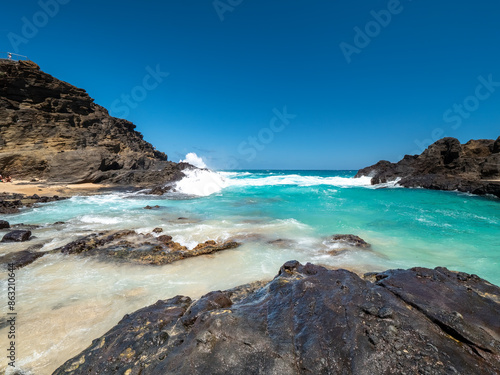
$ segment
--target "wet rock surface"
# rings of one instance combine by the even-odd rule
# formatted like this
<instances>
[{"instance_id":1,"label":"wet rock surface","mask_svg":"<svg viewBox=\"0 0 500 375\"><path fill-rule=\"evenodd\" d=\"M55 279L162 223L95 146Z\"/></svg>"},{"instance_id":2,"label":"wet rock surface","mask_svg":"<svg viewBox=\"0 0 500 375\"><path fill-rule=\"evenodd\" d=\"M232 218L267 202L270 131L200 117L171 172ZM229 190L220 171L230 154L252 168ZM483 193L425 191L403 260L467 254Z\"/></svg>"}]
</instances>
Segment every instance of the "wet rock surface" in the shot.
<instances>
[{"instance_id":1,"label":"wet rock surface","mask_svg":"<svg viewBox=\"0 0 500 375\"><path fill-rule=\"evenodd\" d=\"M50 197L48 196L40 196L36 195L29 196L22 194L14 193L16 194L0 193L0 214L9 214L18 213L22 207L32 207L38 204L52 202L67 199L66 197L62 197L55 195Z\"/></svg>"},{"instance_id":2,"label":"wet rock surface","mask_svg":"<svg viewBox=\"0 0 500 375\"><path fill-rule=\"evenodd\" d=\"M9 222L8 222L4 220L0 220L0 229L5 229L10 228L10 226Z\"/></svg>"},{"instance_id":3,"label":"wet rock surface","mask_svg":"<svg viewBox=\"0 0 500 375\"><path fill-rule=\"evenodd\" d=\"M431 145L420 155L406 155L401 161L394 163L383 160L373 165L360 170L355 177L367 176L372 177L371 184L378 184L400 179L399 185L406 187L420 187L437 190L456 190L481 195L493 195L500 198L500 137L496 140L472 140L463 145L455 138L448 137L440 140Z\"/></svg>"},{"instance_id":4,"label":"wet rock surface","mask_svg":"<svg viewBox=\"0 0 500 375\"><path fill-rule=\"evenodd\" d=\"M77 254L83 256L94 256L110 260L118 260L142 264L161 265L196 256L211 254L220 251L235 248L241 245L237 242L231 241L222 242L208 241L199 244L191 250L172 240L172 236L164 235L156 237L150 234L140 234L130 230L122 230L122 231L93 234L79 239L51 252L60 252L64 254ZM162 228L155 228L155 232L159 233Z\"/></svg>"},{"instance_id":5,"label":"wet rock surface","mask_svg":"<svg viewBox=\"0 0 500 375\"><path fill-rule=\"evenodd\" d=\"M1 241L2 242L22 242L27 241L30 239L32 232L29 230L13 230L15 231L11 231L4 235Z\"/></svg>"},{"instance_id":6,"label":"wet rock surface","mask_svg":"<svg viewBox=\"0 0 500 375\"><path fill-rule=\"evenodd\" d=\"M338 255L347 251L358 250L371 250L371 245L364 240L358 236L351 234L336 234L323 241L323 245L327 248L326 252L331 255Z\"/></svg>"},{"instance_id":7,"label":"wet rock surface","mask_svg":"<svg viewBox=\"0 0 500 375\"><path fill-rule=\"evenodd\" d=\"M33 252L28 250L24 250L18 252L10 253L0 257L0 262L3 266L7 267L8 264L13 264L15 269L18 269L26 266L32 263L39 258L46 254L43 252Z\"/></svg>"},{"instance_id":8,"label":"wet rock surface","mask_svg":"<svg viewBox=\"0 0 500 375\"><path fill-rule=\"evenodd\" d=\"M149 143L144 140L142 134L136 131L134 124L126 120L111 117L106 109L96 104L86 91L59 80L44 72L34 63L20 61L0 60L0 172L18 179L41 179L47 181L71 183L82 183L86 182L114 184L124 186L149 187L178 180L184 177L182 163L178 164L168 161L166 154L157 150Z\"/></svg>"},{"instance_id":9,"label":"wet rock surface","mask_svg":"<svg viewBox=\"0 0 500 375\"><path fill-rule=\"evenodd\" d=\"M345 270L330 270L312 264L302 265L294 260L284 264L274 280L262 287L258 284L209 293L196 301L184 296L178 296L155 304L125 316L118 324L84 351L61 366L54 374L88 374L121 373L129 375L166 374L428 374L497 374L500 363L500 289L476 276L448 271L444 268L397 270L368 274L365 279Z\"/></svg>"}]
</instances>

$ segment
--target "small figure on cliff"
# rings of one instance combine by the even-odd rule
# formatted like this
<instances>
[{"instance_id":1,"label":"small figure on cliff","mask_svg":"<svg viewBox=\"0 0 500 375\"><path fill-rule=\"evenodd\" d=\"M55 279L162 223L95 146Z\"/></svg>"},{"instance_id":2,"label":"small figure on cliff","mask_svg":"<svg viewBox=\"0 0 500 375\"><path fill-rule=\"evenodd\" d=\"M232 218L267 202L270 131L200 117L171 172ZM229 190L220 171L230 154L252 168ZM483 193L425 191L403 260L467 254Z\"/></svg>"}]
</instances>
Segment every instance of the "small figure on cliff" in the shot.
<instances>
[{"instance_id":1,"label":"small figure on cliff","mask_svg":"<svg viewBox=\"0 0 500 375\"><path fill-rule=\"evenodd\" d=\"M8 52L8 59L12 59L12 53Z\"/></svg>"}]
</instances>

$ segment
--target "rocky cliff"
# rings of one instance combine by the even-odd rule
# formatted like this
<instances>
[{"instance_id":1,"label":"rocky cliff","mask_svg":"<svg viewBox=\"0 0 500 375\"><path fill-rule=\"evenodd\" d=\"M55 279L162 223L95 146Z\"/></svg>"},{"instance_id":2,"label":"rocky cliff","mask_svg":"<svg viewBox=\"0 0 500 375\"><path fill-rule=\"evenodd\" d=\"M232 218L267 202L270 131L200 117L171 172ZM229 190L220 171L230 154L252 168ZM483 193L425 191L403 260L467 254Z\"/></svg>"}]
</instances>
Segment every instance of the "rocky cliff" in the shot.
<instances>
[{"instance_id":1,"label":"rocky cliff","mask_svg":"<svg viewBox=\"0 0 500 375\"><path fill-rule=\"evenodd\" d=\"M125 374L129 375L184 374L353 374L359 375L396 374L496 374L500 367L500 289L474 275L452 272L445 268L398 270L369 274L362 278L346 270L330 270L311 264L303 265L291 260L282 266L277 277L269 284L256 283L226 291L211 292L197 301L181 296L162 301L126 316L113 328L84 351L60 367L54 374Z\"/></svg>"},{"instance_id":2,"label":"rocky cliff","mask_svg":"<svg viewBox=\"0 0 500 375\"><path fill-rule=\"evenodd\" d=\"M401 161L394 163L383 160L372 166L359 170L355 177L368 176L372 177L372 185L400 179L399 184L405 187L420 187L439 190L455 190L482 195L488 194L500 197L500 137L496 140L472 140L462 145L457 139L449 137L439 140L431 145L420 155L406 155Z\"/></svg>"},{"instance_id":3,"label":"rocky cliff","mask_svg":"<svg viewBox=\"0 0 500 375\"><path fill-rule=\"evenodd\" d=\"M48 181L74 183L83 182L102 182L118 184L143 185L157 184L181 178L183 166L167 161L167 155L158 151L135 130L135 125L128 121L110 116L106 109L94 103L93 99L83 90L46 74L34 62L22 61L0 60L0 173L9 174L17 178L37 178Z\"/></svg>"}]
</instances>

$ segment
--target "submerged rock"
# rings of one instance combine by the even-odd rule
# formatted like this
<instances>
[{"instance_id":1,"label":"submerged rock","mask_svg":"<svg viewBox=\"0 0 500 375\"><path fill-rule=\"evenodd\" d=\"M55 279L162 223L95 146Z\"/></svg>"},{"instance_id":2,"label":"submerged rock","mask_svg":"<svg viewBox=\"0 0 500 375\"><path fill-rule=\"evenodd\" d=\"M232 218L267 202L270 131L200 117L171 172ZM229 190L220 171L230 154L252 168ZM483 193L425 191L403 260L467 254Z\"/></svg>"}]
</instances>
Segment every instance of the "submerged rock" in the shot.
<instances>
[{"instance_id":1,"label":"submerged rock","mask_svg":"<svg viewBox=\"0 0 500 375\"><path fill-rule=\"evenodd\" d=\"M350 234L335 234L322 243L328 247L328 253L334 255L350 250L357 249L370 249L371 245L358 236Z\"/></svg>"},{"instance_id":2,"label":"submerged rock","mask_svg":"<svg viewBox=\"0 0 500 375\"><path fill-rule=\"evenodd\" d=\"M143 208L149 210L155 209L159 209L160 207L159 205L151 206L148 205Z\"/></svg>"},{"instance_id":3,"label":"submerged rock","mask_svg":"<svg viewBox=\"0 0 500 375\"><path fill-rule=\"evenodd\" d=\"M30 230L14 230L4 235L1 241L2 242L22 242L27 241L30 239L31 235L32 234Z\"/></svg>"},{"instance_id":4,"label":"submerged rock","mask_svg":"<svg viewBox=\"0 0 500 375\"><path fill-rule=\"evenodd\" d=\"M271 240L267 241L268 244L276 246L285 249L293 247L295 244L296 246L296 241L290 239L286 239L278 238L280 239Z\"/></svg>"},{"instance_id":5,"label":"submerged rock","mask_svg":"<svg viewBox=\"0 0 500 375\"><path fill-rule=\"evenodd\" d=\"M9 264L13 264L15 269L21 268L32 263L39 258L45 255L45 252L34 252L27 250L23 250L25 251L14 252L0 257L0 264L5 266Z\"/></svg>"},{"instance_id":6,"label":"submerged rock","mask_svg":"<svg viewBox=\"0 0 500 375\"><path fill-rule=\"evenodd\" d=\"M393 270L369 275L368 280L346 270L328 270L319 266L291 261L284 264L275 279L261 288L245 286L227 291L212 292L193 302L189 297L179 296L157 303L126 316L113 328L84 351L58 368L53 375L120 373L131 375L184 374L352 374L360 375L395 374L494 374L500 367L500 289L476 276L452 272L444 268L428 269Z\"/></svg>"},{"instance_id":7,"label":"submerged rock","mask_svg":"<svg viewBox=\"0 0 500 375\"><path fill-rule=\"evenodd\" d=\"M53 251L65 254L78 254L84 256L96 256L106 259L112 259L142 264L161 265L196 256L208 254L224 250L235 248L241 245L237 242L231 241L222 242L210 241L199 244L191 250L172 240L172 236L164 235L156 237L150 234L139 234L132 230L123 230L116 232L109 232L93 234L81 238Z\"/></svg>"},{"instance_id":8,"label":"submerged rock","mask_svg":"<svg viewBox=\"0 0 500 375\"><path fill-rule=\"evenodd\" d=\"M379 184L399 179L398 184L405 187L420 187L437 190L456 190L481 195L491 194L500 197L500 137L496 140L471 140L465 144L461 144L456 138L447 137L437 141L419 155L407 155L397 163L393 163L383 160L369 167L359 170L355 177L370 176L372 184Z\"/></svg>"},{"instance_id":9,"label":"submerged rock","mask_svg":"<svg viewBox=\"0 0 500 375\"><path fill-rule=\"evenodd\" d=\"M339 243L344 243L348 245L348 246L362 248L369 248L372 246L371 245L358 236L350 234L336 234L331 237L329 241Z\"/></svg>"}]
</instances>

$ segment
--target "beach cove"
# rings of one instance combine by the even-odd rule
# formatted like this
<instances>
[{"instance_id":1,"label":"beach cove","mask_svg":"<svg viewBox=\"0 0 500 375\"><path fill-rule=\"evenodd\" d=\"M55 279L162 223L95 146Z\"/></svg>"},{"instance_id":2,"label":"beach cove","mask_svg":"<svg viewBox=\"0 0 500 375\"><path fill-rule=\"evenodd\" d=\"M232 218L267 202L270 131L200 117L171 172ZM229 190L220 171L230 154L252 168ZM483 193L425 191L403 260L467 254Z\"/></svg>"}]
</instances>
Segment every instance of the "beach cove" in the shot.
<instances>
[{"instance_id":1,"label":"beach cove","mask_svg":"<svg viewBox=\"0 0 500 375\"><path fill-rule=\"evenodd\" d=\"M24 344L19 347L19 367L41 374L50 374L66 360L77 354L114 325L126 314L155 302L180 294L198 298L212 290L222 290L261 280L271 280L283 262L294 259L304 264L310 262L332 268L345 268L360 274L397 268L444 266L454 270L476 274L498 285L500 213L498 199L461 193L399 188L393 184L371 186L367 179L352 179L356 171L262 171L206 172L191 175L178 184L176 191L159 197L136 192L124 192L87 196L74 196L66 200L38 205L9 216L10 225L31 224L33 237L29 242L0 244L1 255L32 247L37 251L50 251L91 233L126 229L155 236L166 235L190 249L207 240L224 241L233 240L241 243L240 247L160 266L151 266L76 255L50 254L17 271L19 315L23 317L17 325ZM358 235L372 246L368 249L351 247L330 239L334 234ZM4 340L7 327L3 326L0 336ZM219 191L205 191L208 185ZM152 233L155 228L161 228L162 232Z\"/></svg>"}]
</instances>

